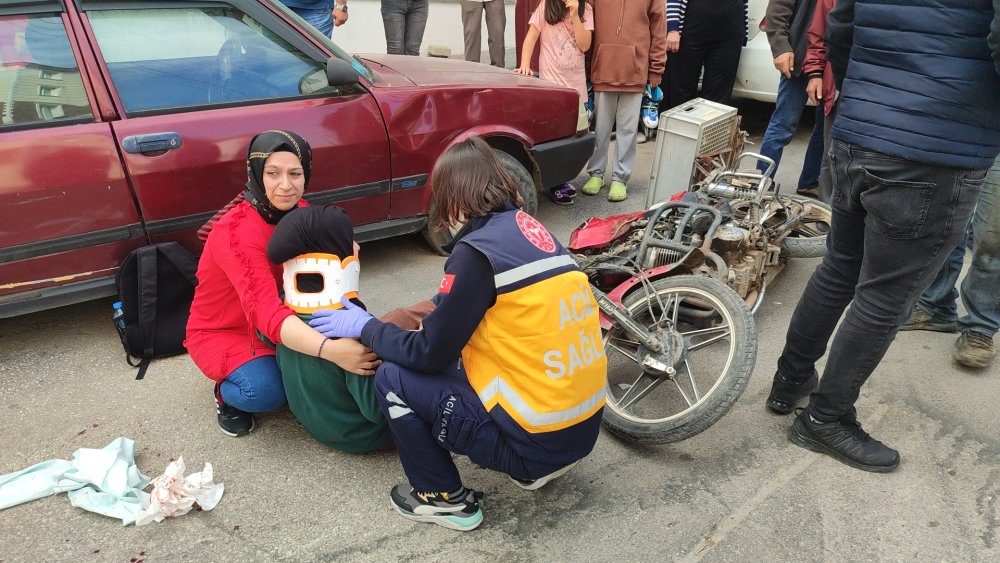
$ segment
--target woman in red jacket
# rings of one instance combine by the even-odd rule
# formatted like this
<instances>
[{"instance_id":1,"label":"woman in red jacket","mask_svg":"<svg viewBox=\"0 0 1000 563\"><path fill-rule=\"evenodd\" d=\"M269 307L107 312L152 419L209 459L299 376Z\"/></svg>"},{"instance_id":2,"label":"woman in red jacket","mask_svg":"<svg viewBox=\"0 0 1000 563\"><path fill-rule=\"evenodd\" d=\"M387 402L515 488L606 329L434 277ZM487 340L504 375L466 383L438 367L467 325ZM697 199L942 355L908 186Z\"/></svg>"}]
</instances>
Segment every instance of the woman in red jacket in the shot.
<instances>
[{"instance_id":1,"label":"woman in red jacket","mask_svg":"<svg viewBox=\"0 0 1000 563\"><path fill-rule=\"evenodd\" d=\"M206 376L216 382L215 393L219 424L225 434L240 437L252 431L255 423L251 413L272 411L286 402L274 349L259 338L258 333L275 344L283 344L293 350L323 358L357 374L371 375L378 363L373 353L355 340L344 339L330 341L304 323L282 303L278 292L283 266L272 264L267 258L266 247L277 222L292 209L308 204L300 200L310 178L311 151L307 142L295 133L284 131L266 131L255 136L250 143L247 162L248 178L245 191L210 220L199 233L206 241L197 272L198 283L191 308L185 344L193 360Z\"/></svg>"}]
</instances>

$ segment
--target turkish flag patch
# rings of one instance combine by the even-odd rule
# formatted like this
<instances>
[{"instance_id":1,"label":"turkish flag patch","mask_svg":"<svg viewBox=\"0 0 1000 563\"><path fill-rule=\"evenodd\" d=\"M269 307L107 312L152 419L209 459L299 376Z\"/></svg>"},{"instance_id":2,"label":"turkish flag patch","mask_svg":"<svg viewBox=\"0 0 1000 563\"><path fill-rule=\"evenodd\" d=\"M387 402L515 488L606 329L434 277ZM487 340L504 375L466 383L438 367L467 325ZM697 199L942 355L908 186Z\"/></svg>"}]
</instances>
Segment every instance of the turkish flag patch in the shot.
<instances>
[{"instance_id":1,"label":"turkish flag patch","mask_svg":"<svg viewBox=\"0 0 1000 563\"><path fill-rule=\"evenodd\" d=\"M453 286L455 278L455 274L445 274L439 286L439 293L450 293L450 291Z\"/></svg>"}]
</instances>

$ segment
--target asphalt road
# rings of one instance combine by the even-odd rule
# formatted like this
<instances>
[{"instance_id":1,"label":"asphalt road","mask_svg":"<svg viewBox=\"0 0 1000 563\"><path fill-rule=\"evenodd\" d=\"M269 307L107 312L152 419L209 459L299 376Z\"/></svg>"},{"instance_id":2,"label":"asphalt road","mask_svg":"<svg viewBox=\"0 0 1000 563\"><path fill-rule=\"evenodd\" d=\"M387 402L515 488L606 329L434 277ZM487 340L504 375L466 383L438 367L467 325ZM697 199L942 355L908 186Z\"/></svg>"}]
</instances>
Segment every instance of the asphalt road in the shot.
<instances>
[{"instance_id":1,"label":"asphalt road","mask_svg":"<svg viewBox=\"0 0 1000 563\"><path fill-rule=\"evenodd\" d=\"M139 528L72 507L63 494L0 511L0 561L361 560L565 561L569 560L684 561L838 561L895 560L1000 561L1000 439L996 404L1000 393L1000 367L977 372L960 368L949 358L954 336L934 333L902 333L863 391L857 408L867 431L902 451L902 463L894 474L860 472L790 444L785 436L790 419L768 414L763 405L792 310L817 260L793 261L770 287L757 319L759 349L756 368L746 391L728 415L704 433L678 444L639 447L602 434L594 452L569 474L535 493L517 489L504 476L458 461L467 484L485 492L483 526L466 534L400 519L389 506L388 490L405 478L393 453L350 456L315 443L286 410L259 418L259 428L249 437L230 439L217 429L209 384L186 355L154 362L144 381L134 381L110 321L111 299L0 321L0 476L52 458L70 459L76 448L101 448L119 435L135 439L138 465L150 478L161 473L170 459L183 455L190 472L211 461L226 492L218 508ZM437 286L444 260L432 254L417 235L366 244L362 251L364 299L376 313L428 297ZM581 195L571 208L541 203L538 216L562 241L583 219L642 208L653 144L642 145L628 200L621 205ZM801 135L786 153L778 181L793 186L806 140ZM759 140L771 106L746 105L744 126Z\"/></svg>"}]
</instances>

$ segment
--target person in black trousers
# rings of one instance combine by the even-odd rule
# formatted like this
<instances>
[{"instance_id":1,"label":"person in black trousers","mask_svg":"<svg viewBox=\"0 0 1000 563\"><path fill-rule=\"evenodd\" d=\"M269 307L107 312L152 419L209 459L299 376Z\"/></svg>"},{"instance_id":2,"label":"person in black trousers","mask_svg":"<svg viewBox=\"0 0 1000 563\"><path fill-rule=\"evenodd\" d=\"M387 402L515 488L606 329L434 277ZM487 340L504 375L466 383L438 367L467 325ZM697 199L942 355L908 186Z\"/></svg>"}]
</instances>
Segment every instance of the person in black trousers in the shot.
<instances>
[{"instance_id":1,"label":"person in black trousers","mask_svg":"<svg viewBox=\"0 0 1000 563\"><path fill-rule=\"evenodd\" d=\"M700 97L716 102L729 105L742 48L747 41L747 0L667 0L668 42L668 51L676 51L670 56L669 71L669 104L678 105L698 97L698 81L704 71Z\"/></svg>"}]
</instances>

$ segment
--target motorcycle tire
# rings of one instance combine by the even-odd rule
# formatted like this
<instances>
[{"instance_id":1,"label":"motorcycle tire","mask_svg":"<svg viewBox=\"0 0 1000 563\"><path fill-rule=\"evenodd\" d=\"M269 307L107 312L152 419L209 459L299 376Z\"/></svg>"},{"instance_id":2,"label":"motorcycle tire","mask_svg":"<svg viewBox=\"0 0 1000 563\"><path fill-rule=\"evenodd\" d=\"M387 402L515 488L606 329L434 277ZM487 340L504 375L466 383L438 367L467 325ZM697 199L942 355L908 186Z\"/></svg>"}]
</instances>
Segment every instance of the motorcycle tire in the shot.
<instances>
[{"instance_id":1,"label":"motorcycle tire","mask_svg":"<svg viewBox=\"0 0 1000 563\"><path fill-rule=\"evenodd\" d=\"M813 208L813 212L797 225L782 242L782 246L780 255L793 258L812 258L825 256L826 250L826 243L827 235L832 219L832 212L829 205L820 201L807 197L795 195L784 196L784 197L811 204Z\"/></svg>"},{"instance_id":2,"label":"motorcycle tire","mask_svg":"<svg viewBox=\"0 0 1000 563\"><path fill-rule=\"evenodd\" d=\"M496 150L496 154L504 169L511 177L515 183L523 202L522 209L531 216L537 212L538 198L538 188L531 173L523 164L510 154L500 150ZM448 257L449 253L443 249L454 238L448 230L438 230L431 227L435 221L436 210L432 201L428 216L428 222L420 232L436 254Z\"/></svg>"},{"instance_id":3,"label":"motorcycle tire","mask_svg":"<svg viewBox=\"0 0 1000 563\"><path fill-rule=\"evenodd\" d=\"M757 334L753 318L744 301L730 288L714 278L692 275L682 275L655 280L649 289L640 288L627 296L622 303L630 317L649 329L668 324L677 328L683 336L684 359L678 362L675 377L647 374L641 367L643 352L618 326L604 333L605 352L608 359L607 399L602 423L613 434L631 442L655 444L681 441L706 430L726 414L745 389L755 365L757 345ZM650 385L636 393L639 398L631 400L632 389L645 384ZM665 310L678 321L675 325L671 319L663 320ZM704 385L705 393L699 391L699 378Z\"/></svg>"}]
</instances>

